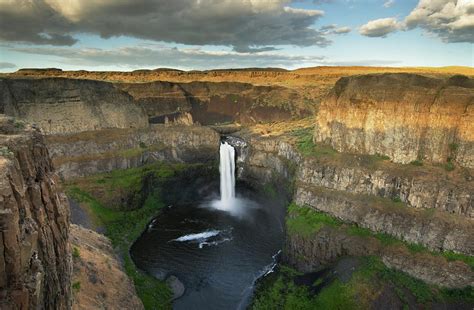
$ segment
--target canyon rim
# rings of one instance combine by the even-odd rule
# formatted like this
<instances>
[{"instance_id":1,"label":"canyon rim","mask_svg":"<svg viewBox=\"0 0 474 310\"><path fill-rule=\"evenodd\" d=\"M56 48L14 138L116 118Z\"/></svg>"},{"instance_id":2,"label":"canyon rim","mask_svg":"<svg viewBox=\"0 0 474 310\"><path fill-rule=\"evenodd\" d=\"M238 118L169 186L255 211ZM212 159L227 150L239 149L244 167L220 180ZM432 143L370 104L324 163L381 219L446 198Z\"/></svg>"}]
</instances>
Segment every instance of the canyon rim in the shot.
<instances>
[{"instance_id":1,"label":"canyon rim","mask_svg":"<svg viewBox=\"0 0 474 310\"><path fill-rule=\"evenodd\" d=\"M311 1L307 0L189 1L4 1L0 4L0 309L287 309L474 309L474 101L473 34L474 4L471 0L427 1Z\"/></svg>"}]
</instances>

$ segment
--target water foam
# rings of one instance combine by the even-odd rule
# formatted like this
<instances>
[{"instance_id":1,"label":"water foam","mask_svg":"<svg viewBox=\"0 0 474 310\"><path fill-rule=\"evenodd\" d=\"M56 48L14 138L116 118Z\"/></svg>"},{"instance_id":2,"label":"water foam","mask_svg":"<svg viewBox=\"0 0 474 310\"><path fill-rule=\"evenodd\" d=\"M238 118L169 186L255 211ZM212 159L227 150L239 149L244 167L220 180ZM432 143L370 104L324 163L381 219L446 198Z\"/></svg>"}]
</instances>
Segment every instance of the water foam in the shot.
<instances>
[{"instance_id":1,"label":"water foam","mask_svg":"<svg viewBox=\"0 0 474 310\"><path fill-rule=\"evenodd\" d=\"M205 240L212 237L219 235L220 231L218 230L210 230L204 232L192 234L185 235L175 239L169 241L183 242L198 240Z\"/></svg>"}]
</instances>

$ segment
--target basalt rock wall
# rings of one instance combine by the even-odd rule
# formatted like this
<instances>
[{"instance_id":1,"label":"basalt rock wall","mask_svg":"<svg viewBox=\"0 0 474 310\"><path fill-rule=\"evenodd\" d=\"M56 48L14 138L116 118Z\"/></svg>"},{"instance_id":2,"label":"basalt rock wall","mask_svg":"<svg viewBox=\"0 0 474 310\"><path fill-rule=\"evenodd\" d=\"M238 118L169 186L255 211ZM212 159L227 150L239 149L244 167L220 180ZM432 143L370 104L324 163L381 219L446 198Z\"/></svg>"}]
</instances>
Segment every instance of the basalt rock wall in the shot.
<instances>
[{"instance_id":1,"label":"basalt rock wall","mask_svg":"<svg viewBox=\"0 0 474 310\"><path fill-rule=\"evenodd\" d=\"M328 143L338 151L363 154L381 154L389 156L393 162L406 163L418 160L440 163L454 161L465 167L474 168L474 79L463 76L453 76L447 79L431 78L413 74L376 74L341 78L327 97L321 103L317 117L314 135L314 141Z\"/></svg>"},{"instance_id":2,"label":"basalt rock wall","mask_svg":"<svg viewBox=\"0 0 474 310\"><path fill-rule=\"evenodd\" d=\"M0 115L0 309L70 309L72 300L71 285L71 271L72 265L68 241L69 231L69 206L64 195L58 187L59 180L55 174L52 163L42 137L38 130Z\"/></svg>"},{"instance_id":3,"label":"basalt rock wall","mask_svg":"<svg viewBox=\"0 0 474 310\"><path fill-rule=\"evenodd\" d=\"M117 88L113 84L105 82L85 80L75 80L59 78L50 78L46 79L0 79L0 113L15 117L37 125L42 129L45 134L61 134L109 128L144 128L148 126L148 120L146 114L140 105L135 104L133 97Z\"/></svg>"},{"instance_id":4,"label":"basalt rock wall","mask_svg":"<svg viewBox=\"0 0 474 310\"><path fill-rule=\"evenodd\" d=\"M273 182L284 185L296 203L330 215L345 223L367 229L375 234L382 233L411 244L419 244L435 252L452 251L469 255L474 255L474 244L470 237L474 232L472 217L474 185L472 181L471 170L467 169L464 175L446 171L439 167L417 167L392 163L387 161L367 166L363 157L355 155L340 154L343 158L304 156L298 149L292 136L265 137L241 134L242 138L247 142L248 148L245 160L242 164L242 178L255 184ZM474 284L474 275L467 264L457 261L450 262L438 255L405 253L406 248L384 247L374 238L369 239L351 235L337 229L328 229L309 236L301 236L288 233L284 251L284 260L304 271L312 271L345 255L375 255L380 257L386 265L403 271L426 282L452 288L468 286Z\"/></svg>"},{"instance_id":5,"label":"basalt rock wall","mask_svg":"<svg viewBox=\"0 0 474 310\"><path fill-rule=\"evenodd\" d=\"M311 115L311 105L295 90L279 86L256 86L247 83L225 82L204 82L174 83L162 81L143 83L115 83L99 81L62 78L2 78L0 82L0 112L35 124L41 128L45 134L66 134L113 128L147 128L149 124L177 123L190 125L194 123L205 125L233 122L248 124L286 120L290 118L299 118Z\"/></svg>"},{"instance_id":6,"label":"basalt rock wall","mask_svg":"<svg viewBox=\"0 0 474 310\"><path fill-rule=\"evenodd\" d=\"M187 163L208 162L215 162L217 158L220 136L212 129L200 126L166 125L152 125L146 129L109 129L97 131L84 132L75 134L48 136L46 140L54 164L61 178L67 179L120 169L132 168L156 161L181 162Z\"/></svg>"}]
</instances>

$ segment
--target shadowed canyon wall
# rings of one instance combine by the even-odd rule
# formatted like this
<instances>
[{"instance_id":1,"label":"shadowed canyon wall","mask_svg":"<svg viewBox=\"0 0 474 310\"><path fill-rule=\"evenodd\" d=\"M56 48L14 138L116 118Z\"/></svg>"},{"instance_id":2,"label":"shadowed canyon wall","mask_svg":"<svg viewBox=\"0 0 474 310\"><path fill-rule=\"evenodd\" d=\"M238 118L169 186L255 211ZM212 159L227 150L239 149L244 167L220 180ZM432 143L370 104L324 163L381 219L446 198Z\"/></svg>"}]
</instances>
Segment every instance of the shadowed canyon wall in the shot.
<instances>
[{"instance_id":1,"label":"shadowed canyon wall","mask_svg":"<svg viewBox=\"0 0 474 310\"><path fill-rule=\"evenodd\" d=\"M311 106L294 90L278 86L255 86L244 83L224 83L202 82L180 83L160 82L123 84L98 81L60 78L32 79L6 79L0 79L0 112L36 124L47 134L61 134L112 128L146 128L149 123L176 123L189 125L195 122L204 125L231 122L250 124L260 122L279 121L311 115Z\"/></svg>"},{"instance_id":2,"label":"shadowed canyon wall","mask_svg":"<svg viewBox=\"0 0 474 310\"><path fill-rule=\"evenodd\" d=\"M462 166L474 168L474 80L463 76L454 76L448 79L439 79L410 74L381 74L341 78L327 97L321 104L317 117L314 135L315 141L328 143L338 151L363 154L381 154L389 156L394 162L407 163L417 160L424 160L435 162L455 161Z\"/></svg>"},{"instance_id":3,"label":"shadowed canyon wall","mask_svg":"<svg viewBox=\"0 0 474 310\"><path fill-rule=\"evenodd\" d=\"M71 286L71 271L72 265L68 242L69 228L69 206L65 196L58 188L59 180L55 174L49 155L39 130L28 127L22 129L25 125L0 115L0 309L69 309L72 301Z\"/></svg>"},{"instance_id":4,"label":"shadowed canyon wall","mask_svg":"<svg viewBox=\"0 0 474 310\"><path fill-rule=\"evenodd\" d=\"M37 125L47 134L60 134L107 128L142 128L147 127L148 121L143 109L134 103L133 98L126 93L115 88L113 84L104 82L85 80L74 80L58 78L50 79L22 79L14 80L6 79L0 80L0 113L16 117Z\"/></svg>"}]
</instances>

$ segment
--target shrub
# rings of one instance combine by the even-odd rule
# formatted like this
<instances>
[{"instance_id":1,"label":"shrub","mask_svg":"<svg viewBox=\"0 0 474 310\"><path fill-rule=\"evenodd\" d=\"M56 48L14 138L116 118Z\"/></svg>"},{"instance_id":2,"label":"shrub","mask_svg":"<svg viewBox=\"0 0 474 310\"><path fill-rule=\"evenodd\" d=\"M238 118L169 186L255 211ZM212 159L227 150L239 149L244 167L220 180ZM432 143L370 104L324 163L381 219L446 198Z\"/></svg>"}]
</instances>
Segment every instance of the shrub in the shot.
<instances>
[{"instance_id":1,"label":"shrub","mask_svg":"<svg viewBox=\"0 0 474 310\"><path fill-rule=\"evenodd\" d=\"M454 164L450 161L449 161L443 165L444 169L447 171L453 171L455 168Z\"/></svg>"},{"instance_id":2,"label":"shrub","mask_svg":"<svg viewBox=\"0 0 474 310\"><path fill-rule=\"evenodd\" d=\"M72 255L74 259L79 259L80 257L80 252L78 248L76 247L74 247L73 250Z\"/></svg>"},{"instance_id":3,"label":"shrub","mask_svg":"<svg viewBox=\"0 0 474 310\"><path fill-rule=\"evenodd\" d=\"M78 292L80 290L81 286L81 285L80 281L77 281L73 283L72 286L73 290L76 292Z\"/></svg>"},{"instance_id":4,"label":"shrub","mask_svg":"<svg viewBox=\"0 0 474 310\"><path fill-rule=\"evenodd\" d=\"M415 166L423 166L423 162L422 161L417 159L418 160L415 160L409 163L412 165Z\"/></svg>"},{"instance_id":5,"label":"shrub","mask_svg":"<svg viewBox=\"0 0 474 310\"><path fill-rule=\"evenodd\" d=\"M457 143L450 143L449 146L450 151L452 152L456 152L458 150L459 146Z\"/></svg>"}]
</instances>

